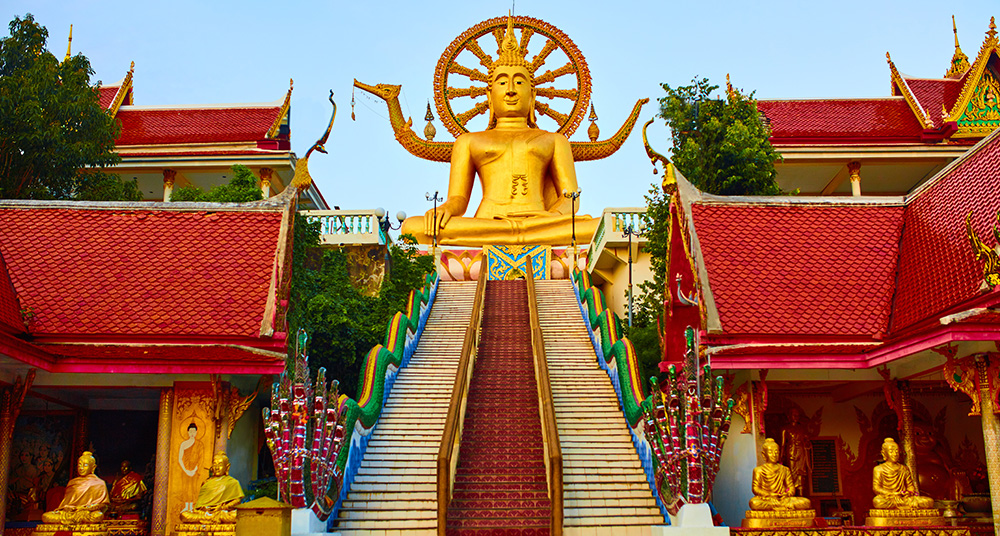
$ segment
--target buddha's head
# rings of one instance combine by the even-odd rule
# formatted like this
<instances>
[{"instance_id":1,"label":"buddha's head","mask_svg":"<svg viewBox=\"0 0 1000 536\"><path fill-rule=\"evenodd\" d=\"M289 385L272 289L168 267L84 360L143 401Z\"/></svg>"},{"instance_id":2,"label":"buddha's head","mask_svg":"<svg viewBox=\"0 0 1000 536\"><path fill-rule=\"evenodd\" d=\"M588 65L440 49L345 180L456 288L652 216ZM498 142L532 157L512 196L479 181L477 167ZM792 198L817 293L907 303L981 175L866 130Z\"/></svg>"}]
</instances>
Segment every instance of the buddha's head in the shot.
<instances>
[{"instance_id":1,"label":"buddha's head","mask_svg":"<svg viewBox=\"0 0 1000 536\"><path fill-rule=\"evenodd\" d=\"M886 462L899 463L899 447L893 438L886 438L883 443L881 450L882 457Z\"/></svg>"},{"instance_id":2,"label":"buddha's head","mask_svg":"<svg viewBox=\"0 0 1000 536\"><path fill-rule=\"evenodd\" d=\"M192 422L189 426L188 425L187 431L189 438L195 438L197 435L198 429L196 424Z\"/></svg>"},{"instance_id":3,"label":"buddha's head","mask_svg":"<svg viewBox=\"0 0 1000 536\"><path fill-rule=\"evenodd\" d=\"M226 454L222 452L218 452L213 458L211 469L211 476L223 476L228 474L230 467L230 463Z\"/></svg>"},{"instance_id":4,"label":"buddha's head","mask_svg":"<svg viewBox=\"0 0 1000 536\"><path fill-rule=\"evenodd\" d=\"M534 105L536 95L532 67L524 58L526 51L521 49L514 34L513 25L513 18L509 16L505 36L501 41L497 60L493 62L488 71L488 100L490 115L488 128L494 128L497 118L510 117L525 117L532 128L536 128Z\"/></svg>"},{"instance_id":5,"label":"buddha's head","mask_svg":"<svg viewBox=\"0 0 1000 536\"><path fill-rule=\"evenodd\" d=\"M78 460L78 466L77 466L79 477L87 476L93 473L96 468L96 459L90 451L84 451Z\"/></svg>"},{"instance_id":6,"label":"buddha's head","mask_svg":"<svg viewBox=\"0 0 1000 536\"><path fill-rule=\"evenodd\" d=\"M126 475L130 473L131 471L131 465L129 460L124 460L121 462L120 469L120 474L122 475Z\"/></svg>"},{"instance_id":7,"label":"buddha's head","mask_svg":"<svg viewBox=\"0 0 1000 536\"><path fill-rule=\"evenodd\" d=\"M780 456L780 448L773 438L767 438L763 444L762 451L763 456L768 463L777 463Z\"/></svg>"}]
</instances>

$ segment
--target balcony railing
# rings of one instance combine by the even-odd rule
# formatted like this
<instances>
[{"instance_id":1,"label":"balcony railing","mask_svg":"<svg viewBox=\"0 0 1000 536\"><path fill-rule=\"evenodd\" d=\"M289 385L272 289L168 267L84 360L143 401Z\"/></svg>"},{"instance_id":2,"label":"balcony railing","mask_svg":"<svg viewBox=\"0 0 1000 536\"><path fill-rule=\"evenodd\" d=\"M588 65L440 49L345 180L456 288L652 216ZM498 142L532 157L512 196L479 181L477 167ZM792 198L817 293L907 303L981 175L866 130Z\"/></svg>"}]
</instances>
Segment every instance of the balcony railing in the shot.
<instances>
[{"instance_id":1,"label":"balcony railing","mask_svg":"<svg viewBox=\"0 0 1000 536\"><path fill-rule=\"evenodd\" d=\"M623 229L630 225L634 231L638 231L643 220L643 216L646 212L645 208L636 208L606 208L603 212L601 220L589 247L587 259L587 271L592 272L603 249L610 243L617 246L628 242L628 237L624 236ZM639 236L633 236L632 243L641 244L646 241L645 237Z\"/></svg>"},{"instance_id":2,"label":"balcony railing","mask_svg":"<svg viewBox=\"0 0 1000 536\"><path fill-rule=\"evenodd\" d=\"M381 244L386 244L386 238L382 232L374 209L370 210L323 210L301 211L300 213L308 217L319 221L321 228L321 245Z\"/></svg>"}]
</instances>

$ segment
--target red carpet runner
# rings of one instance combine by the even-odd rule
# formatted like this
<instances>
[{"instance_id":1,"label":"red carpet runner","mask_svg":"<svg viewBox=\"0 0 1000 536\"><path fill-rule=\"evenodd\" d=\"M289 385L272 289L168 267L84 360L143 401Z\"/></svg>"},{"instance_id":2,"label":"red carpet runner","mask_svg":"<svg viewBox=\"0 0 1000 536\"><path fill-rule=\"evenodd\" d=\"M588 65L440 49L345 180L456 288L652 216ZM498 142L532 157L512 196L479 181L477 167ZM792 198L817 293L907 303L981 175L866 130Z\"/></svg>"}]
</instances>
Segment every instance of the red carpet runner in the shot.
<instances>
[{"instance_id":1,"label":"red carpet runner","mask_svg":"<svg viewBox=\"0 0 1000 536\"><path fill-rule=\"evenodd\" d=\"M480 344L471 383L452 501L448 509L447 534L549 535L550 503L548 498L535 377L531 352L530 325L526 283L521 281L489 281L486 286Z\"/></svg>"}]
</instances>

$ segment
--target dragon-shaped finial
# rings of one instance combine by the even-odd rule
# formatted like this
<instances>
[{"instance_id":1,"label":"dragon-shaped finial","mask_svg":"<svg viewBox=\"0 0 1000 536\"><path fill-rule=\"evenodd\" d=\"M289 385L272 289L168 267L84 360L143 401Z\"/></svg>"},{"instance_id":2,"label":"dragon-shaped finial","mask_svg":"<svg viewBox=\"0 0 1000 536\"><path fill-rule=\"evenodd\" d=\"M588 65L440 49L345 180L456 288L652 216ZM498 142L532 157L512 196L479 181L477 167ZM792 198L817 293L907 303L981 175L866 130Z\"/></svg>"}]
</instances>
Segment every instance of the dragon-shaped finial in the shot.
<instances>
[{"instance_id":1,"label":"dragon-shaped finial","mask_svg":"<svg viewBox=\"0 0 1000 536\"><path fill-rule=\"evenodd\" d=\"M308 160L311 154L314 150L326 154L325 144L329 137L336 117L337 107L333 97L334 92L330 90L329 100L333 108L331 118L325 132L307 152L303 158L296 163L294 176L292 180L291 185L300 191L306 189L311 185L312 181L308 168Z\"/></svg>"},{"instance_id":2,"label":"dragon-shaped finial","mask_svg":"<svg viewBox=\"0 0 1000 536\"><path fill-rule=\"evenodd\" d=\"M653 175L658 174L659 170L656 166L658 162L662 164L664 168L664 175L661 187L668 196L676 190L676 179L674 173L674 168L669 159L652 148L648 141L647 132L646 134L647 127L655 121L655 116L645 123L642 129L642 138L645 150L653 166Z\"/></svg>"},{"instance_id":3,"label":"dragon-shaped finial","mask_svg":"<svg viewBox=\"0 0 1000 536\"><path fill-rule=\"evenodd\" d=\"M973 248L976 260L985 259L985 263L983 267L983 274L984 280L981 286L980 291L987 292L1000 285L1000 256L995 249L990 248L978 238L971 225L972 211L970 211L966 218L966 223L967 237L970 241ZM993 232L996 239L1000 244L1000 232L994 225ZM1000 219L1000 213L998 213L998 219Z\"/></svg>"}]
</instances>

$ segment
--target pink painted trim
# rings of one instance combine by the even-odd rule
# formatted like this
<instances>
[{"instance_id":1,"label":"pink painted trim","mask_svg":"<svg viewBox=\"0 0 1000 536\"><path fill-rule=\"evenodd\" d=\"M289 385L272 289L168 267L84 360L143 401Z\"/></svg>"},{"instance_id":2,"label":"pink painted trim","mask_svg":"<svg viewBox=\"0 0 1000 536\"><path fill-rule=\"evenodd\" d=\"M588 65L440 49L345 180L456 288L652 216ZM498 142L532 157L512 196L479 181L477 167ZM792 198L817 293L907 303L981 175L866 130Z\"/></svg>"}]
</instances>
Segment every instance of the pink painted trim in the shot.
<instances>
[{"instance_id":1,"label":"pink painted trim","mask_svg":"<svg viewBox=\"0 0 1000 536\"><path fill-rule=\"evenodd\" d=\"M231 362L219 362L199 364L151 363L58 363L50 371L54 373L123 373L146 374L243 374L248 375L271 374L280 374L284 369L284 361L277 363L244 364Z\"/></svg>"},{"instance_id":2,"label":"pink painted trim","mask_svg":"<svg viewBox=\"0 0 1000 536\"><path fill-rule=\"evenodd\" d=\"M758 353L734 356L712 355L713 367L719 369L752 369L757 368L780 369L869 369L950 342L975 341L1000 341L1000 332L995 325L974 324L942 326L936 330L900 340L866 352L839 354L815 353L817 354L783 353L781 348L763 346Z\"/></svg>"},{"instance_id":3,"label":"pink painted trim","mask_svg":"<svg viewBox=\"0 0 1000 536\"><path fill-rule=\"evenodd\" d=\"M51 371L55 364L55 357L47 352L12 336L0 335L0 353L22 362L30 366L39 368L46 371Z\"/></svg>"}]
</instances>

